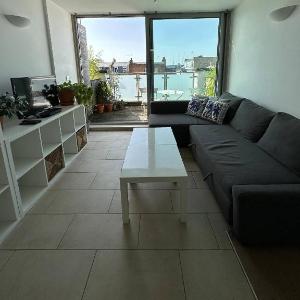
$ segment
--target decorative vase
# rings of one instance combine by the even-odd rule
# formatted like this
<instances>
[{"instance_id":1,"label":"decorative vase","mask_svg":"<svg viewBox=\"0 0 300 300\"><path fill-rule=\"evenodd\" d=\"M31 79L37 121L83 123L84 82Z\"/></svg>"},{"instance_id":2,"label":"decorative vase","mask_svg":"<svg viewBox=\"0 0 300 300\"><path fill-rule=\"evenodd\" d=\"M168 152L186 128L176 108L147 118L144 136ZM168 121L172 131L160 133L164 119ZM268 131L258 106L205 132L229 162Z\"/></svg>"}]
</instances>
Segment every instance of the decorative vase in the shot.
<instances>
[{"instance_id":1,"label":"decorative vase","mask_svg":"<svg viewBox=\"0 0 300 300\"><path fill-rule=\"evenodd\" d=\"M106 103L105 106L105 111L108 112L112 112L113 110L113 104L111 103Z\"/></svg>"},{"instance_id":2,"label":"decorative vase","mask_svg":"<svg viewBox=\"0 0 300 300\"><path fill-rule=\"evenodd\" d=\"M104 111L104 104L100 103L102 104L97 104L97 109L98 113L103 113Z\"/></svg>"},{"instance_id":3,"label":"decorative vase","mask_svg":"<svg viewBox=\"0 0 300 300\"><path fill-rule=\"evenodd\" d=\"M0 115L0 123L2 130L3 128L4 120L4 116Z\"/></svg>"},{"instance_id":4,"label":"decorative vase","mask_svg":"<svg viewBox=\"0 0 300 300\"><path fill-rule=\"evenodd\" d=\"M74 105L74 103L75 93L70 89L62 89L59 93L60 105L63 106L67 106Z\"/></svg>"}]
</instances>

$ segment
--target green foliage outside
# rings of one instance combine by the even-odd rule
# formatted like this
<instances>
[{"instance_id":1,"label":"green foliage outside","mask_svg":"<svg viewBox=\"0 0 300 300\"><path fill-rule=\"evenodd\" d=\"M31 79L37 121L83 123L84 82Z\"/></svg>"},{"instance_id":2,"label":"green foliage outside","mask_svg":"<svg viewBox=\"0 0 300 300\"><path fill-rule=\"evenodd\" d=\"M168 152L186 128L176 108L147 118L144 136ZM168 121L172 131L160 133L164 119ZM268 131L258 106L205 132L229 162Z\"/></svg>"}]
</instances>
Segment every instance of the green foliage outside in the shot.
<instances>
[{"instance_id":1,"label":"green foliage outside","mask_svg":"<svg viewBox=\"0 0 300 300\"><path fill-rule=\"evenodd\" d=\"M209 70L205 78L205 96L215 96L215 91L216 73L216 68L214 67Z\"/></svg>"},{"instance_id":2,"label":"green foliage outside","mask_svg":"<svg viewBox=\"0 0 300 300\"><path fill-rule=\"evenodd\" d=\"M101 61L100 53L97 54L96 55L92 46L89 46L88 51L89 70L90 81L91 80L96 80L100 78L100 74L101 74L99 70Z\"/></svg>"}]
</instances>

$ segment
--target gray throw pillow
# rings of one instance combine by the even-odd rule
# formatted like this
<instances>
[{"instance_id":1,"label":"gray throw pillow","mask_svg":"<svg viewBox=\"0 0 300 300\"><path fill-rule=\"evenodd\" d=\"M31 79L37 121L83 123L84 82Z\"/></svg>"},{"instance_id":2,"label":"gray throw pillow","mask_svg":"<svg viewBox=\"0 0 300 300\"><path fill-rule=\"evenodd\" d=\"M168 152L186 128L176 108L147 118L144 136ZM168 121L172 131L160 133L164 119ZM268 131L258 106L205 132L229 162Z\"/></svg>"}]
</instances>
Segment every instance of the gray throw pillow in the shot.
<instances>
[{"instance_id":1,"label":"gray throw pillow","mask_svg":"<svg viewBox=\"0 0 300 300\"><path fill-rule=\"evenodd\" d=\"M225 92L219 97L219 101L222 101L229 104L229 108L227 112L226 116L224 120L224 123L230 123L230 122L233 118L242 101L245 98L242 98L235 96L230 93L226 92Z\"/></svg>"},{"instance_id":2,"label":"gray throw pillow","mask_svg":"<svg viewBox=\"0 0 300 300\"><path fill-rule=\"evenodd\" d=\"M268 128L265 133L259 141L258 145L265 151L288 168L293 171L300 177L300 120L288 114L284 113L278 113L271 122Z\"/></svg>"},{"instance_id":3,"label":"gray throw pillow","mask_svg":"<svg viewBox=\"0 0 300 300\"><path fill-rule=\"evenodd\" d=\"M223 124L223 122L229 107L229 104L222 102L218 101L208 100L204 109L201 117L204 119L211 121L218 124Z\"/></svg>"},{"instance_id":4,"label":"gray throw pillow","mask_svg":"<svg viewBox=\"0 0 300 300\"><path fill-rule=\"evenodd\" d=\"M275 114L275 113L247 99L244 99L241 103L233 118L230 123L233 128L239 132L247 139L253 142L257 142L265 132L268 126Z\"/></svg>"}]
</instances>

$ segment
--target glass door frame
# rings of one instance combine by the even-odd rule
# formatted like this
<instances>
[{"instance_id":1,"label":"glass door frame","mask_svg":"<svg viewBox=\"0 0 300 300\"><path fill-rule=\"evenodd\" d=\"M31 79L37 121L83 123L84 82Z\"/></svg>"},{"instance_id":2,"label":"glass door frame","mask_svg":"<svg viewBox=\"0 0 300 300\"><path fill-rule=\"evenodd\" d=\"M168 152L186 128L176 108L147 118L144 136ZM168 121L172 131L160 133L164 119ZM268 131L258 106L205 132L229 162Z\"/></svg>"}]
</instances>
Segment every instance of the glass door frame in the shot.
<instances>
[{"instance_id":1,"label":"glass door frame","mask_svg":"<svg viewBox=\"0 0 300 300\"><path fill-rule=\"evenodd\" d=\"M149 116L150 110L151 101L154 101L154 59L153 55L154 51L153 38L153 20L176 19L191 19L214 18L219 18L219 24L218 37L217 66L216 95L220 96L225 89L227 84L227 66L228 48L230 21L230 11L225 11L223 12L213 12L183 13L152 13L130 14L79 14L81 15L74 14L71 16L72 20L74 46L75 50L77 67L78 81L82 81L79 56L77 24L77 19L82 18L104 18L111 17L109 18L143 17L145 18L146 51L147 96L147 110Z\"/></svg>"},{"instance_id":2,"label":"glass door frame","mask_svg":"<svg viewBox=\"0 0 300 300\"><path fill-rule=\"evenodd\" d=\"M225 81L226 59L227 51L225 51L227 46L226 39L226 34L228 30L229 18L229 12L208 12L202 13L163 13L147 14L145 15L146 19L146 49L147 53L146 56L147 74L148 108L148 112L150 112L151 101L154 101L154 51L153 28L153 21L157 20L176 19L192 19L215 18L219 19L218 39L217 64L216 96L218 96L222 94L226 80Z\"/></svg>"}]
</instances>

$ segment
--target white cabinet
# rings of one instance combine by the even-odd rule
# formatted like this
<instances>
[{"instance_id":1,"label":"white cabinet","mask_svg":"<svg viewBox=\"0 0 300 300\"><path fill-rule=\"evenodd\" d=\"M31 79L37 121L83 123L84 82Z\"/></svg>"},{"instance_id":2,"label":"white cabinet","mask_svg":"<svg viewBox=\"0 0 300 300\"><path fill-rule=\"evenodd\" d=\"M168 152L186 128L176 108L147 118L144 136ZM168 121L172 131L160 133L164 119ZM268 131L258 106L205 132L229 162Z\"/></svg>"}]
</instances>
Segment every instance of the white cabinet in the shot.
<instances>
[{"instance_id":1,"label":"white cabinet","mask_svg":"<svg viewBox=\"0 0 300 300\"><path fill-rule=\"evenodd\" d=\"M48 118L42 119L41 123L34 125L19 126L19 120L6 123L3 132L3 148L6 155L6 166L0 157L1 176L0 181L0 193L4 195L0 201L0 206L2 199L4 210L0 209L0 221L2 216L16 220L20 216L22 217L33 205L47 189L52 178L73 159L85 144L82 140L86 142L86 123L84 106L79 106L66 107L62 108L62 112ZM7 177L11 178L9 183Z\"/></svg>"},{"instance_id":2,"label":"white cabinet","mask_svg":"<svg viewBox=\"0 0 300 300\"><path fill-rule=\"evenodd\" d=\"M3 138L2 131L0 127L0 243L6 236L10 232L17 222L19 218L19 210L16 197L8 160Z\"/></svg>"}]
</instances>

